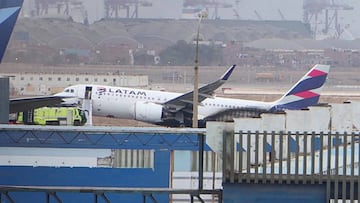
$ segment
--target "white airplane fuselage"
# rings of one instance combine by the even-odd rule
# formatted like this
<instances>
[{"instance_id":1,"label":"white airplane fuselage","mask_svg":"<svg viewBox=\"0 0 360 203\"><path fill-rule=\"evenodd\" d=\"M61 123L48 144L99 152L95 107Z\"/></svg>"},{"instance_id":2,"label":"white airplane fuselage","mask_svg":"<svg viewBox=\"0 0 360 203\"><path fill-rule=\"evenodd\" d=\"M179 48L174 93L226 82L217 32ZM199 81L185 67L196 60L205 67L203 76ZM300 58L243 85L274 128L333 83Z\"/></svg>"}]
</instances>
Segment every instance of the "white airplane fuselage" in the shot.
<instances>
[{"instance_id":1,"label":"white airplane fuselage","mask_svg":"<svg viewBox=\"0 0 360 203\"><path fill-rule=\"evenodd\" d=\"M74 103L78 103L77 99L87 99L92 101L92 113L93 115L133 119L146 122L169 126L189 125L192 120L193 98L194 92L178 93L159 91L107 86L103 85L75 85L64 89L66 90L54 96L75 98L75 102L70 100L68 104ZM299 110L318 103L323 84L325 83L330 67L326 65L317 64L306 73L292 88L276 101L270 102L214 97L211 96L217 88L221 86L229 77L236 65L231 66L219 79L211 83L205 85L199 89L199 101L201 101L198 106L198 120L205 121L221 118L223 116L233 116L234 114L245 114L252 113L263 112L274 112L281 111L285 109Z\"/></svg>"},{"instance_id":2,"label":"white airplane fuselage","mask_svg":"<svg viewBox=\"0 0 360 203\"><path fill-rule=\"evenodd\" d=\"M140 102L145 103L162 105L160 104L182 95L181 93L168 92L149 90L137 89L120 87L116 87L95 85L76 85L69 88L74 88L74 92L67 95L62 94L62 96L75 96L81 99L85 98L85 91L86 87L92 87L91 95L93 115L98 116L104 116L138 120L136 113L136 104ZM200 119L210 116L228 109L245 108L254 108L266 110L271 109L272 103L270 102L266 102L245 100L217 97L205 99L198 107L198 114ZM151 123L161 122L161 120L156 120ZM151 122L150 120L146 122Z\"/></svg>"}]
</instances>

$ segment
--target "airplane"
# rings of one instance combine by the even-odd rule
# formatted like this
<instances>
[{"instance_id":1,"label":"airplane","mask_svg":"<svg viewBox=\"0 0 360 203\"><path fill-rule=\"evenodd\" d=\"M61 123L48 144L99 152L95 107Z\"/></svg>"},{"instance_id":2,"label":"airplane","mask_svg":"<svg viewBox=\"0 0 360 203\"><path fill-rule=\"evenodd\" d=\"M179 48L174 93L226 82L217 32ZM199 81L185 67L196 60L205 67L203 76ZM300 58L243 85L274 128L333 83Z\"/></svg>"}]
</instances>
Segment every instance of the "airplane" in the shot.
<instances>
[{"instance_id":1,"label":"airplane","mask_svg":"<svg viewBox=\"0 0 360 203\"><path fill-rule=\"evenodd\" d=\"M179 93L118 87L101 85L81 84L83 85L75 85L66 88L55 96L72 97L73 99L65 101L66 105L79 103L81 99L88 99L92 101L92 111L93 115L131 119L170 127L183 126L190 127L192 124L193 90L184 94ZM288 109L294 110L307 108L308 106L317 105L319 100L320 94L327 77L330 67L329 65L325 65L317 64L309 71L287 92L278 100L271 102L256 101L216 97L213 96L214 91L228 80L236 65L231 66L220 78L213 82L205 85L199 89L199 104L198 108L199 126L205 126L206 121L215 119L218 117L226 115L233 115L234 112L245 113L279 112Z\"/></svg>"},{"instance_id":2,"label":"airplane","mask_svg":"<svg viewBox=\"0 0 360 203\"><path fill-rule=\"evenodd\" d=\"M8 43L16 22L22 6L24 0L0 0L0 31L1 29L0 36L0 63L1 63L7 47ZM52 104L58 104L62 102L62 98L55 96L40 96L42 97L18 98L9 99L9 113L12 113L24 111Z\"/></svg>"}]
</instances>

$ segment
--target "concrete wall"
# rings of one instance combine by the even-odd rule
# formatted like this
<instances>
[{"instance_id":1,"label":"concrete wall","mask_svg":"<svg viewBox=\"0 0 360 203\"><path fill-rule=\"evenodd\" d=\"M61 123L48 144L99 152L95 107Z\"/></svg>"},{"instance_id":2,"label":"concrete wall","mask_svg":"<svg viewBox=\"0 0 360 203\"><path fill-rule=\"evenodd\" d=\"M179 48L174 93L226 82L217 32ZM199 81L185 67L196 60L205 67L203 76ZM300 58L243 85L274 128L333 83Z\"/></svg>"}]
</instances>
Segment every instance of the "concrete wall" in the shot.
<instances>
[{"instance_id":1,"label":"concrete wall","mask_svg":"<svg viewBox=\"0 0 360 203\"><path fill-rule=\"evenodd\" d=\"M235 123L235 131L270 131L282 131L286 132L290 131L293 132L300 131L315 132L315 133L332 131L333 132L345 132L360 131L360 101L354 101L338 104L330 104L327 106L317 106L311 107L307 110L288 110L283 114L262 114L260 118L238 118L234 119Z\"/></svg>"}]
</instances>

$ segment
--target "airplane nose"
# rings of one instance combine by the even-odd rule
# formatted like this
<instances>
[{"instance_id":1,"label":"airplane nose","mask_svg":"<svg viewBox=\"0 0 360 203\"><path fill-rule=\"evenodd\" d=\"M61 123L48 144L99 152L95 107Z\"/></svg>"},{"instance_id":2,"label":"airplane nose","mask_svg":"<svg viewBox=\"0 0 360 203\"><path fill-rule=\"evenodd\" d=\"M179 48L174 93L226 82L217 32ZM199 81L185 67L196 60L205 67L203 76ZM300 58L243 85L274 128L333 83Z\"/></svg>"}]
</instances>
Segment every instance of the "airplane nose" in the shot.
<instances>
[{"instance_id":1,"label":"airplane nose","mask_svg":"<svg viewBox=\"0 0 360 203\"><path fill-rule=\"evenodd\" d=\"M54 96L58 96L62 97L65 96L69 96L67 95L63 92L61 92L59 93L54 94Z\"/></svg>"}]
</instances>

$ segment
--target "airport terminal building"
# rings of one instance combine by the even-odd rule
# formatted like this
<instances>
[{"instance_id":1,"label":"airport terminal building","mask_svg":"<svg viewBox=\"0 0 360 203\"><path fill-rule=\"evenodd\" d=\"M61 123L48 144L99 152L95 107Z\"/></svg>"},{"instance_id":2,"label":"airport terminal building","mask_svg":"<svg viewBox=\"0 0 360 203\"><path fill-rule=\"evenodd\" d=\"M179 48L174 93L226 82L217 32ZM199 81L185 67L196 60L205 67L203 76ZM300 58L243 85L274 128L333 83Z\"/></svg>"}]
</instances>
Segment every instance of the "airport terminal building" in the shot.
<instances>
[{"instance_id":1,"label":"airport terminal building","mask_svg":"<svg viewBox=\"0 0 360 203\"><path fill-rule=\"evenodd\" d=\"M58 73L54 74L46 73L9 73L4 75L10 76L10 91L12 95L48 95L57 93L61 91L66 87L73 85L80 84L92 84L111 85L115 86L136 87L143 87L148 86L149 82L148 80L148 76L144 75L135 75L113 74L62 74Z\"/></svg>"}]
</instances>

